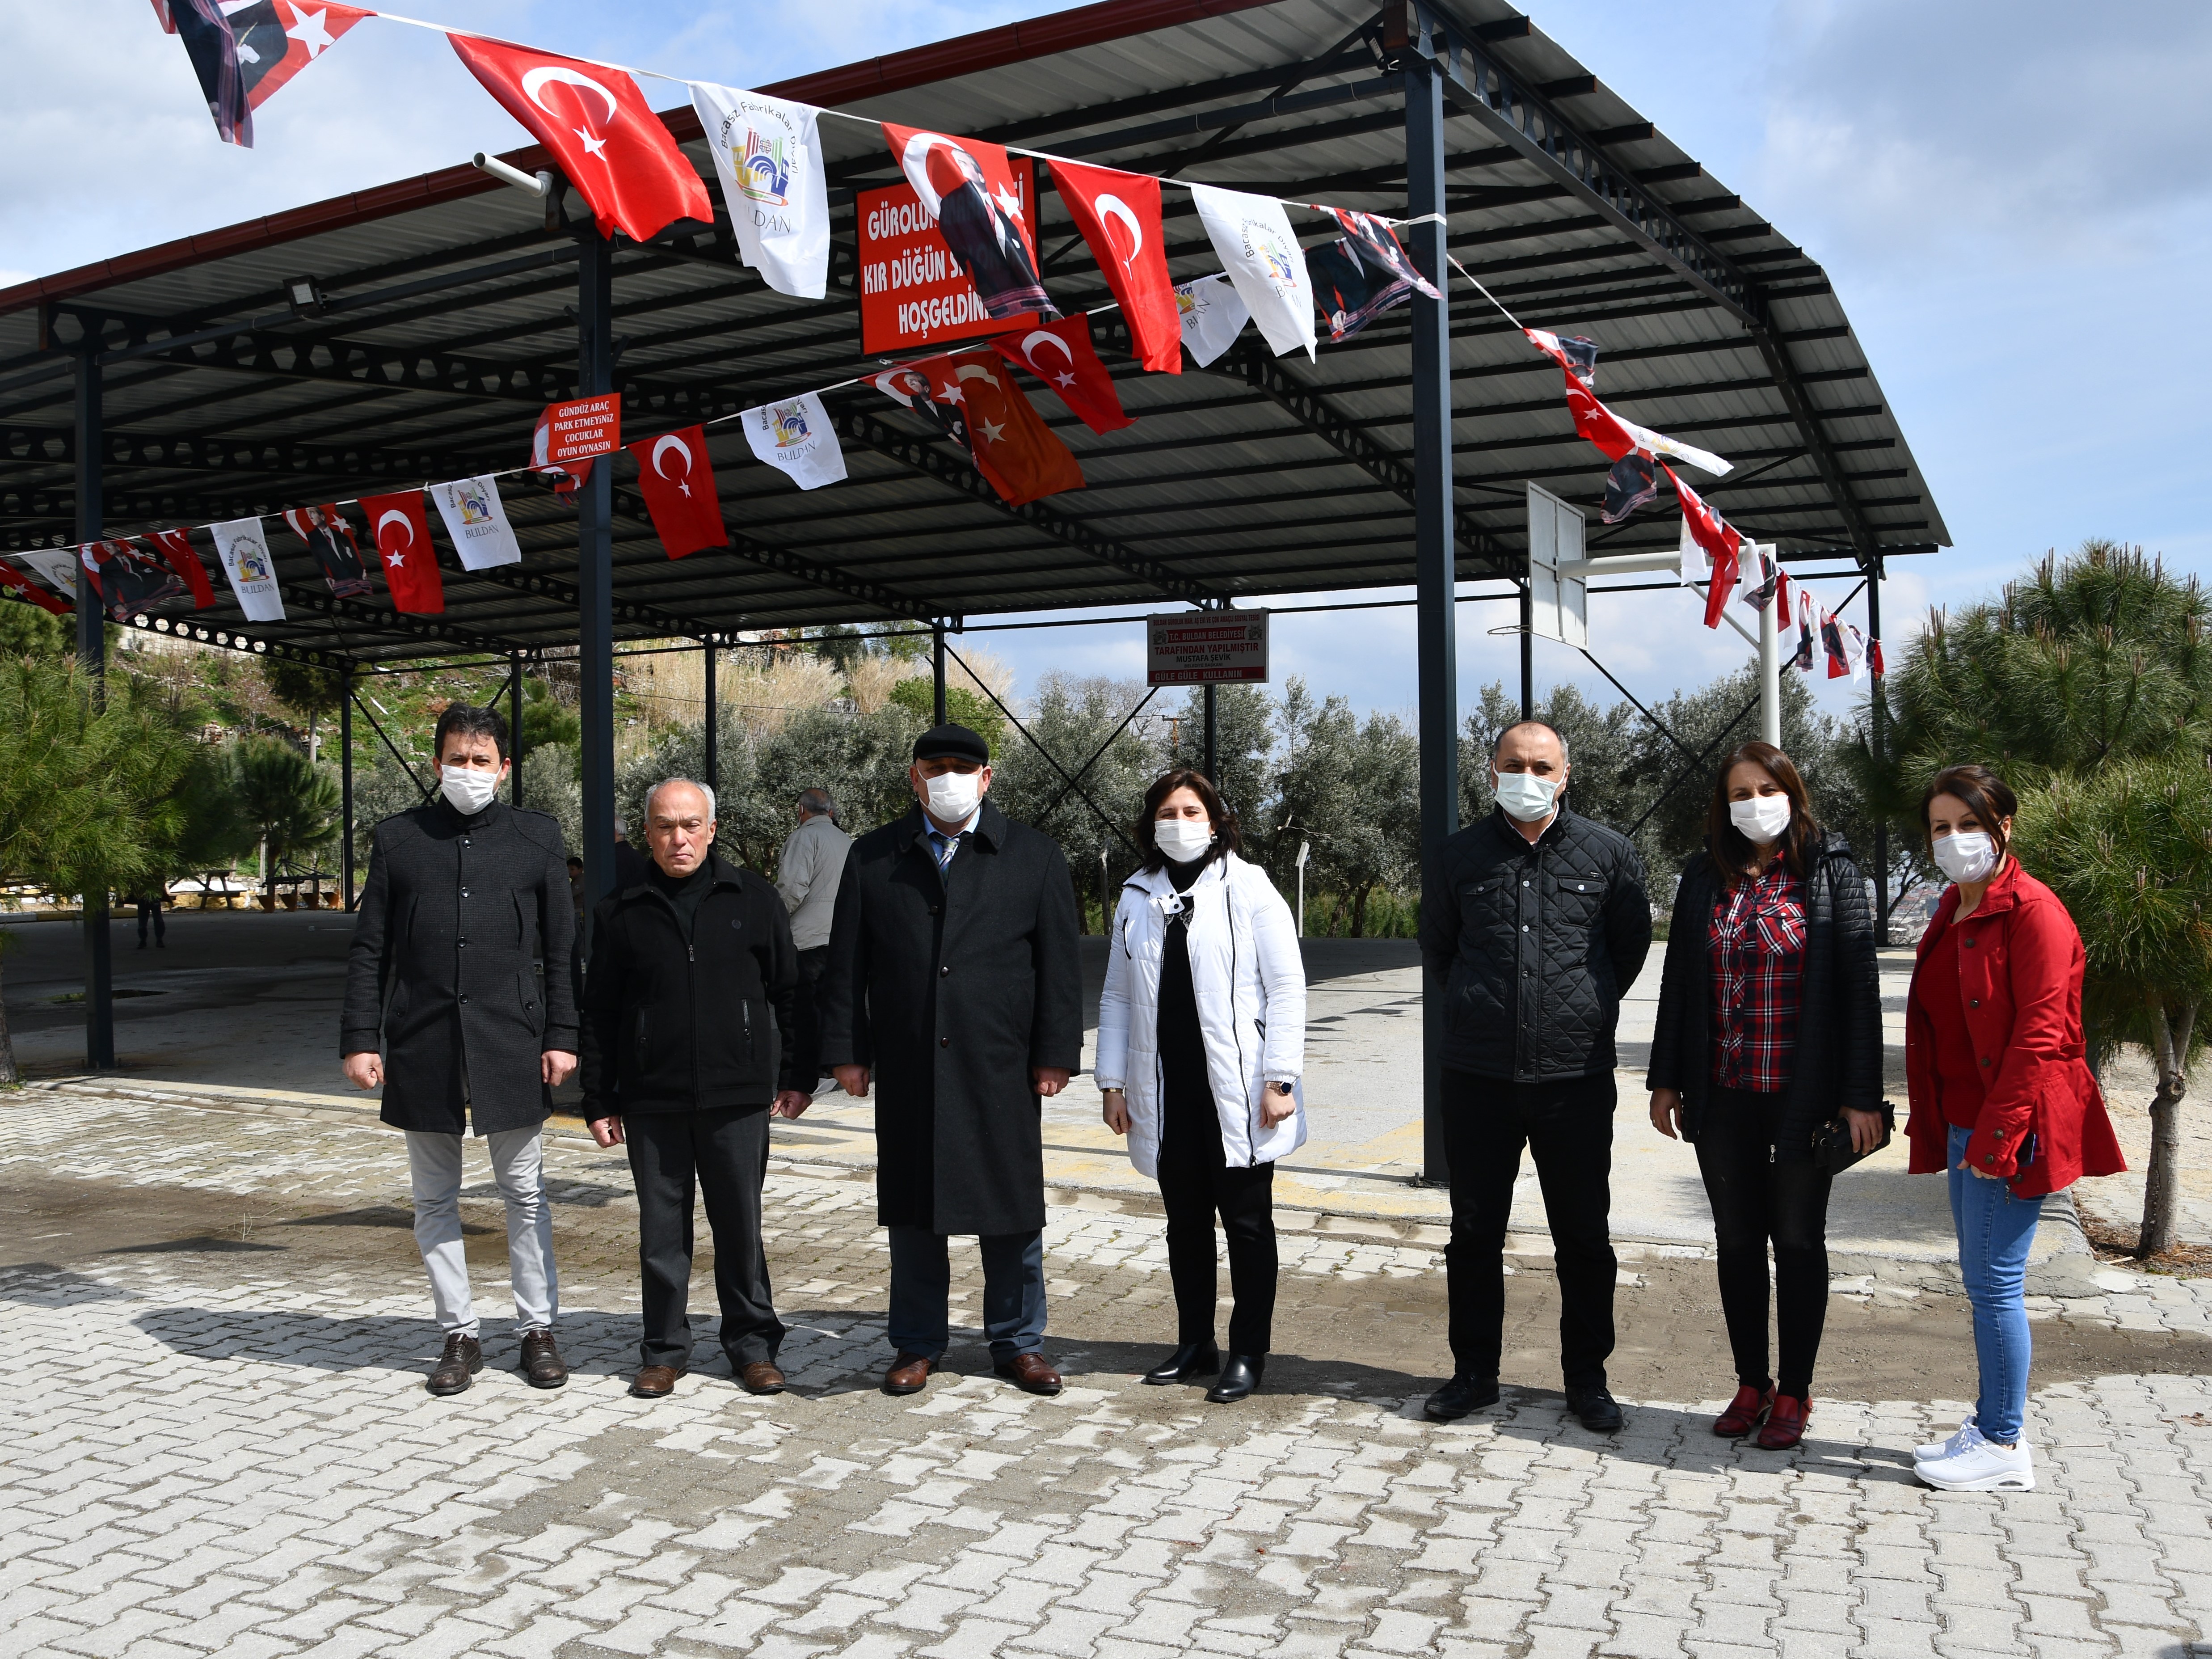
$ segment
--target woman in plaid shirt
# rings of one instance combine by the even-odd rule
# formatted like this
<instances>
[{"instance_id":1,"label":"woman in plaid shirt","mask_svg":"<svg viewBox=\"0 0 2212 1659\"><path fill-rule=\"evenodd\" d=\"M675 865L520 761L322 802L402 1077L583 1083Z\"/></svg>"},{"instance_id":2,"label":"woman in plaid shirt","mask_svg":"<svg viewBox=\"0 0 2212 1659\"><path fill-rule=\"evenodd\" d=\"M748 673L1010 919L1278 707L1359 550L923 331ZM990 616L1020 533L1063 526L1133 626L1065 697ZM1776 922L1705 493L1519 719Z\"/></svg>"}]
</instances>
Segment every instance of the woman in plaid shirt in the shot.
<instances>
[{"instance_id":1,"label":"woman in plaid shirt","mask_svg":"<svg viewBox=\"0 0 2212 1659\"><path fill-rule=\"evenodd\" d=\"M1825 1321L1828 1280L1824 1221L1832 1177L1814 1155L1814 1137L1841 1117L1860 1152L1881 1143L1881 1033L1872 905L1846 842L1816 823L1796 768L1778 747L1754 741L1725 757L1717 773L1709 817L1707 848L1685 867L1674 901L1648 1079L1654 1127L1693 1142L1715 1218L1721 1297L1740 1386L1713 1431L1734 1438L1759 1427L1759 1445L1784 1450L1799 1443L1811 1410L1810 1382ZM1767 1251L1773 1244L1778 1379L1769 1371Z\"/></svg>"}]
</instances>

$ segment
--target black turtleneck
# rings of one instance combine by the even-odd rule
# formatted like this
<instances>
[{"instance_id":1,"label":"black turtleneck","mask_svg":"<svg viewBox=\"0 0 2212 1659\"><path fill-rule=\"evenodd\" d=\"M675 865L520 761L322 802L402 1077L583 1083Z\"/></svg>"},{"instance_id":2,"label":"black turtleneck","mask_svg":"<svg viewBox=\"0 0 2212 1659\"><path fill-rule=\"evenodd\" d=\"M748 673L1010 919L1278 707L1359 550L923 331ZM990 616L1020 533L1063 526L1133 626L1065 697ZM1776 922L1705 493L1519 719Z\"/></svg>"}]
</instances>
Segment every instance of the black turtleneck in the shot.
<instances>
[{"instance_id":1,"label":"black turtleneck","mask_svg":"<svg viewBox=\"0 0 2212 1659\"><path fill-rule=\"evenodd\" d=\"M1163 1085L1163 1156L1205 1167L1220 1168L1224 1161L1188 954L1188 924L1191 912L1187 900L1183 909L1167 916L1158 988L1156 1035ZM1204 857L1186 862L1167 860L1164 867L1178 894L1187 894L1209 860Z\"/></svg>"},{"instance_id":2,"label":"black turtleneck","mask_svg":"<svg viewBox=\"0 0 2212 1659\"><path fill-rule=\"evenodd\" d=\"M698 910L712 884L711 859L704 859L689 877L672 878L654 861L648 869L648 878L654 888L670 901L674 907L687 942L692 936Z\"/></svg>"}]
</instances>

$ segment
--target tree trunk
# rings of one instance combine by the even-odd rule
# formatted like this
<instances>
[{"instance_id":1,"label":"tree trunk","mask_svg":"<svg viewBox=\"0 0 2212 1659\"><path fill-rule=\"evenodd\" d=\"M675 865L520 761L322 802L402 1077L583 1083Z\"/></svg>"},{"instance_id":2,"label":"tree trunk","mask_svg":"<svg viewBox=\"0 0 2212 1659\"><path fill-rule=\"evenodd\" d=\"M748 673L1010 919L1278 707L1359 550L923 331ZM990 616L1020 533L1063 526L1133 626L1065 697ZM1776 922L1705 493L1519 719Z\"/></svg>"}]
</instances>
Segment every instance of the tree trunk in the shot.
<instances>
[{"instance_id":1,"label":"tree trunk","mask_svg":"<svg viewBox=\"0 0 2212 1659\"><path fill-rule=\"evenodd\" d=\"M2138 1259L2148 1259L2170 1250L2176 1242L2179 1196L2181 1103L2187 1091L2186 1059L2197 1004L2189 1003L2172 1018L2162 1006L2152 1010L2157 1085L2149 1109L2152 1133L2150 1151L2146 1170L2144 1208L2136 1253Z\"/></svg>"},{"instance_id":2,"label":"tree trunk","mask_svg":"<svg viewBox=\"0 0 2212 1659\"><path fill-rule=\"evenodd\" d=\"M1357 889L1353 894L1350 936L1356 939L1364 937L1366 908L1371 887L1363 886Z\"/></svg>"}]
</instances>

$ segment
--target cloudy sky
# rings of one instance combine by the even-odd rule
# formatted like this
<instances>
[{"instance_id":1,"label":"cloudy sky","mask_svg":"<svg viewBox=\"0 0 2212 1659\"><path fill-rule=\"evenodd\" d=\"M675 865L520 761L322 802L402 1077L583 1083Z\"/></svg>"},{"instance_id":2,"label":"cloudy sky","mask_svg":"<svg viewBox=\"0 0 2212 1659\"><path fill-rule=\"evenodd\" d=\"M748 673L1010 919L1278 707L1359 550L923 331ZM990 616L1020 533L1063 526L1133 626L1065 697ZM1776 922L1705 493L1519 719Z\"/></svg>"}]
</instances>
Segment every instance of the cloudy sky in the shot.
<instances>
[{"instance_id":1,"label":"cloudy sky","mask_svg":"<svg viewBox=\"0 0 2212 1659\"><path fill-rule=\"evenodd\" d=\"M1698 0L1663 17L1619 0L1532 0L1534 21L1828 269L1959 544L1937 557L1898 561L1885 604L1893 641L1927 608L1986 594L2045 550L2100 534L2141 544L2191 570L2212 562L2203 517L2208 418L2187 388L2206 381L2212 334L2197 322L2211 240L2212 9L2197 0L2136 0L2089 9L2037 0ZM368 24L257 117L258 148L246 152L216 143L180 46L159 32L146 0L0 1L0 284L511 146L524 137L431 34ZM750 85L1059 8L977 0L822 0L778 9L658 0L414 0L439 19L592 57ZM1413 700L1411 613L1384 610L1277 623L1276 665L1366 707L1406 708ZM1735 636L1694 629L1687 599L1662 593L1605 600L1592 617L1595 648L1641 696L1702 680L1744 659ZM1028 680L1048 667L1140 675L1140 641L1133 626L1000 635L990 643ZM1516 671L1486 607L1462 606L1462 693ZM1557 647L1539 644L1538 676L1601 681Z\"/></svg>"}]
</instances>

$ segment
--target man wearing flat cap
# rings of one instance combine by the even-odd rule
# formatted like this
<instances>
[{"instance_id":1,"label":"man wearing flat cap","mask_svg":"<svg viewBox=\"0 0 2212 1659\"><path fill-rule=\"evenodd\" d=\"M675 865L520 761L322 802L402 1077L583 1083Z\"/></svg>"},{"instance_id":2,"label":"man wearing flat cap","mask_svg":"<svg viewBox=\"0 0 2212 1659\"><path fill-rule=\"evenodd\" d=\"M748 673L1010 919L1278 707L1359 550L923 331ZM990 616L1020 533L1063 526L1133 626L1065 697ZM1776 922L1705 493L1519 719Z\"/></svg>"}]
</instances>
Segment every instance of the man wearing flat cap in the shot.
<instances>
[{"instance_id":1,"label":"man wearing flat cap","mask_svg":"<svg viewBox=\"0 0 2212 1659\"><path fill-rule=\"evenodd\" d=\"M1050 837L1008 820L988 799L992 774L985 740L963 726L941 725L917 738L908 776L917 802L906 816L855 841L838 890L827 963L817 993L822 1060L850 1096L877 1087L878 1221L888 1229L891 1257L889 1337L896 1352L882 1386L894 1395L919 1392L948 1347L949 1235L977 1236L985 1276L983 1320L996 1373L1032 1393L1057 1394L1062 1381L1041 1352L1045 1323L1041 1100L1061 1091L1079 1060L1082 1034L1075 896L1063 853Z\"/></svg>"}]
</instances>

